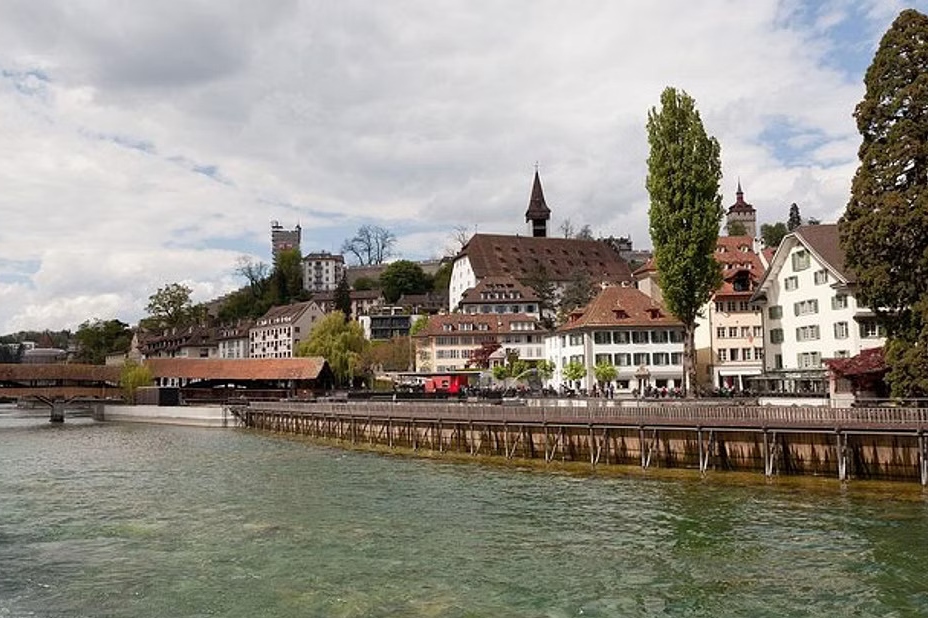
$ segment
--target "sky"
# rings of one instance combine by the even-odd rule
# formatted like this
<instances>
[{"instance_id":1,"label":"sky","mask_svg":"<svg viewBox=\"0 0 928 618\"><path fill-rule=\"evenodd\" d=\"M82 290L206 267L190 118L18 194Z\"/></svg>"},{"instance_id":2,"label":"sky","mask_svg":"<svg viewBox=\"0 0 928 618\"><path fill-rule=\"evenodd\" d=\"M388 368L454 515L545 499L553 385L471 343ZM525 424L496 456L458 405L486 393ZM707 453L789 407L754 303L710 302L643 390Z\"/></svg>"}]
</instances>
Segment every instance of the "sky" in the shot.
<instances>
[{"instance_id":1,"label":"sky","mask_svg":"<svg viewBox=\"0 0 928 618\"><path fill-rule=\"evenodd\" d=\"M75 329L89 319L119 319L133 326L143 316L150 296L169 282L189 285L195 302L209 301L244 284L235 269L241 258L270 263L270 222L303 227L302 252L338 251L362 224L380 225L396 234L396 258L430 259L453 253L459 231L508 234L526 233L525 214L536 164L552 214L551 236L567 221L601 236L630 236L636 248L649 248L646 117L669 85L694 97L706 130L721 142L723 206L733 204L739 179L762 224L786 220L790 203L798 203L803 216L836 222L847 202L860 139L851 114L863 95L863 77L884 32L903 8L928 12L928 0L905 4L891 0L664 0L493 1L487 0L275 0L164 0L132 3L101 0L0 0L0 331Z\"/></svg>"}]
</instances>

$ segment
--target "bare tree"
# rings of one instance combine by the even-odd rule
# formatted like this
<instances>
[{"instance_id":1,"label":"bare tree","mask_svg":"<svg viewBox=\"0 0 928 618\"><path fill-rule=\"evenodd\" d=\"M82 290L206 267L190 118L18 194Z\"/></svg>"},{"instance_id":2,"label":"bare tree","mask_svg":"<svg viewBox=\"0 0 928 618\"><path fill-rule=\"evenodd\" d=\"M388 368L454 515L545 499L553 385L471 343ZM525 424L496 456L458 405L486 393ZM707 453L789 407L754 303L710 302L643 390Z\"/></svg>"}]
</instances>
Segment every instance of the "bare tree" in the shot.
<instances>
[{"instance_id":1,"label":"bare tree","mask_svg":"<svg viewBox=\"0 0 928 618\"><path fill-rule=\"evenodd\" d=\"M559 229L561 231L564 238L573 238L575 233L574 227L570 219L566 219L560 224Z\"/></svg>"},{"instance_id":2,"label":"bare tree","mask_svg":"<svg viewBox=\"0 0 928 618\"><path fill-rule=\"evenodd\" d=\"M455 255L460 252L470 239L473 234L467 226L460 224L455 225L451 233L451 238L453 245L449 253Z\"/></svg>"},{"instance_id":3,"label":"bare tree","mask_svg":"<svg viewBox=\"0 0 928 618\"><path fill-rule=\"evenodd\" d=\"M392 249L396 241L395 234L379 226L365 224L360 227L354 237L350 239L346 239L341 248L342 252L353 255L360 265L376 265L382 263L393 254Z\"/></svg>"},{"instance_id":4,"label":"bare tree","mask_svg":"<svg viewBox=\"0 0 928 618\"><path fill-rule=\"evenodd\" d=\"M269 265L264 262L255 262L248 256L242 255L236 261L235 274L240 276L248 281L249 287L254 297L258 297L262 296L266 288L269 275Z\"/></svg>"},{"instance_id":5,"label":"bare tree","mask_svg":"<svg viewBox=\"0 0 928 618\"><path fill-rule=\"evenodd\" d=\"M584 224L577 232L574 237L578 239L585 240L594 240L593 234L591 228L589 224Z\"/></svg>"}]
</instances>

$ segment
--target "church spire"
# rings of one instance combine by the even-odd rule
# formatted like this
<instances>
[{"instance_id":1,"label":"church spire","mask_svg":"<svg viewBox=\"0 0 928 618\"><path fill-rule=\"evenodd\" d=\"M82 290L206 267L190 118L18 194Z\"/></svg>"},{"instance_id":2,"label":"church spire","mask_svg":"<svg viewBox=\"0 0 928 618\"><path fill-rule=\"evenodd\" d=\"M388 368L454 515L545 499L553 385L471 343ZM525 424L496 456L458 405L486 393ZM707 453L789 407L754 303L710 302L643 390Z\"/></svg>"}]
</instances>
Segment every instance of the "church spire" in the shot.
<instances>
[{"instance_id":1,"label":"church spire","mask_svg":"<svg viewBox=\"0 0 928 618\"><path fill-rule=\"evenodd\" d=\"M534 237L547 237L547 222L550 218L550 210L546 204L538 171L537 164L536 165L534 179L529 205L525 214L526 221L529 225L531 235Z\"/></svg>"}]
</instances>

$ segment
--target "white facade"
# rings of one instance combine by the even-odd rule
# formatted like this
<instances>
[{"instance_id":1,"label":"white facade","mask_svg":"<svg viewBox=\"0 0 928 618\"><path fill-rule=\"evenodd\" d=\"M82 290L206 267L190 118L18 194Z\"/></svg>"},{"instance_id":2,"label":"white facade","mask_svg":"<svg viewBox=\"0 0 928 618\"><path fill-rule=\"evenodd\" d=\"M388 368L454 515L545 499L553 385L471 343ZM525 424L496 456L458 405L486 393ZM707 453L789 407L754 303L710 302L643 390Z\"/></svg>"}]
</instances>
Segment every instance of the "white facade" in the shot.
<instances>
[{"instance_id":1,"label":"white facade","mask_svg":"<svg viewBox=\"0 0 928 618\"><path fill-rule=\"evenodd\" d=\"M522 314L508 314L500 316L478 314L471 315L457 313L430 317L426 328L414 337L416 344L416 372L440 372L461 370L465 369L474 352L485 343L498 343L500 347L491 357L490 366L501 364L511 355L517 355L519 360L534 362L545 359L544 329L535 317Z\"/></svg>"},{"instance_id":2,"label":"white facade","mask_svg":"<svg viewBox=\"0 0 928 618\"><path fill-rule=\"evenodd\" d=\"M804 240L801 228L793 234L788 235L781 244L762 283L758 300L762 302L765 336L765 371L790 370L818 370L823 368L822 360L854 356L865 349L883 346L885 340L883 333L874 320L872 312L858 305L852 286L843 272L825 260L815 247Z\"/></svg>"},{"instance_id":3,"label":"white facade","mask_svg":"<svg viewBox=\"0 0 928 618\"><path fill-rule=\"evenodd\" d=\"M288 306L272 308L265 316L259 318L249 332L249 358L288 358L295 357L298 343L308 337L316 321L325 315L313 301Z\"/></svg>"},{"instance_id":4,"label":"white facade","mask_svg":"<svg viewBox=\"0 0 928 618\"><path fill-rule=\"evenodd\" d=\"M250 344L248 336L236 338L219 340L218 345L218 357L222 359L240 359L249 358L249 352Z\"/></svg>"},{"instance_id":5,"label":"white facade","mask_svg":"<svg viewBox=\"0 0 928 618\"><path fill-rule=\"evenodd\" d=\"M577 387L564 377L564 369L570 363L576 361L582 363L586 369L586 376L580 381L579 388L590 391L596 383L594 368L599 363L613 364L618 372L613 385L617 393L643 392L646 387L671 389L683 385L683 327L625 327L617 326L613 328L599 327L551 334L546 339L546 350L548 358L556 366L551 386L558 387L562 385Z\"/></svg>"},{"instance_id":6,"label":"white facade","mask_svg":"<svg viewBox=\"0 0 928 618\"><path fill-rule=\"evenodd\" d=\"M466 291L477 285L477 279L468 256L464 255L454 261L452 268L452 272L449 284L449 311L456 310Z\"/></svg>"},{"instance_id":7,"label":"white facade","mask_svg":"<svg viewBox=\"0 0 928 618\"><path fill-rule=\"evenodd\" d=\"M303 259L303 288L309 291L320 292L335 290L341 278L345 275L346 269L343 256L324 252L305 255Z\"/></svg>"}]
</instances>

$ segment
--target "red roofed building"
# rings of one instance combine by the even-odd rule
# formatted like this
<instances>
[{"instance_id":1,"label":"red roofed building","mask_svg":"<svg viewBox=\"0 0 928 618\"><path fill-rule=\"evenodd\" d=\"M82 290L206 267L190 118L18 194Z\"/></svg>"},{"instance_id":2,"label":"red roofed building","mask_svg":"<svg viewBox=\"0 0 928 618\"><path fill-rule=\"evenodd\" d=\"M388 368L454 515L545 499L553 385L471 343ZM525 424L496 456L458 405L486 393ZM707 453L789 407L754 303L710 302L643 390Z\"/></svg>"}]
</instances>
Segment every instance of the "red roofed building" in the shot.
<instances>
[{"instance_id":1,"label":"red roofed building","mask_svg":"<svg viewBox=\"0 0 928 618\"><path fill-rule=\"evenodd\" d=\"M495 314L474 314L455 313L430 316L426 327L413 336L416 346L416 372L440 372L465 370L472 355L486 343L498 343L501 347L490 357L490 367L503 363L509 354L517 354L520 360L536 362L545 358L544 330L537 317L521 313Z\"/></svg>"},{"instance_id":2,"label":"red roofed building","mask_svg":"<svg viewBox=\"0 0 928 618\"><path fill-rule=\"evenodd\" d=\"M642 392L648 386L659 389L683 386L683 325L658 302L633 287L611 286L604 289L585 307L577 309L569 315L568 320L546 339L547 355L555 364L554 384L561 385L565 384L564 369L570 362L581 362L588 372L578 384L567 384L570 388L592 389L595 383L594 367L602 362L616 367L618 375L612 389L619 393Z\"/></svg>"}]
</instances>

